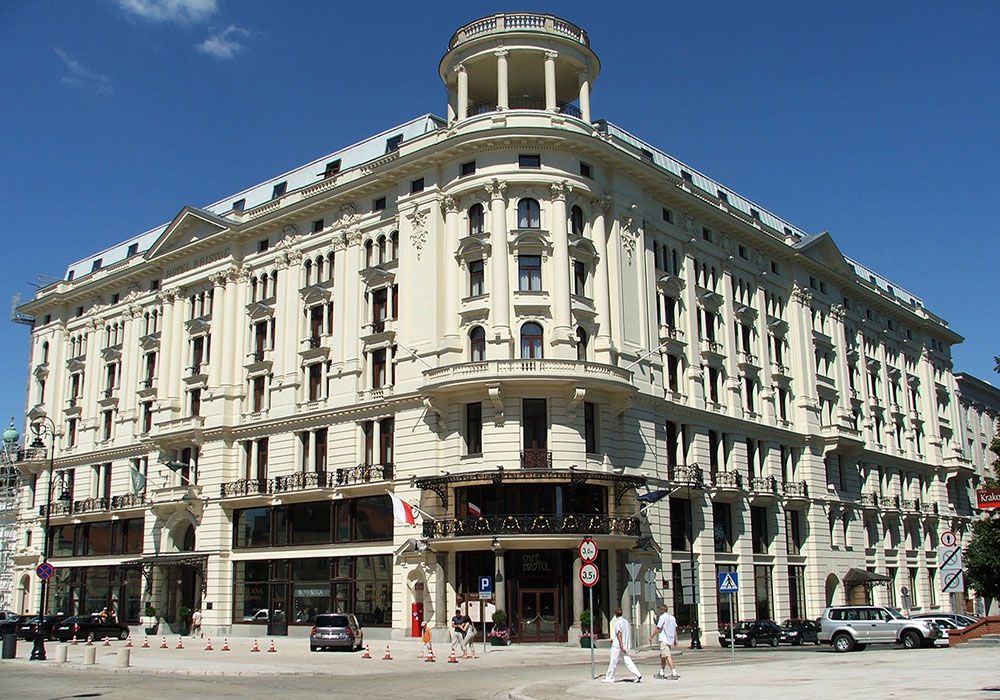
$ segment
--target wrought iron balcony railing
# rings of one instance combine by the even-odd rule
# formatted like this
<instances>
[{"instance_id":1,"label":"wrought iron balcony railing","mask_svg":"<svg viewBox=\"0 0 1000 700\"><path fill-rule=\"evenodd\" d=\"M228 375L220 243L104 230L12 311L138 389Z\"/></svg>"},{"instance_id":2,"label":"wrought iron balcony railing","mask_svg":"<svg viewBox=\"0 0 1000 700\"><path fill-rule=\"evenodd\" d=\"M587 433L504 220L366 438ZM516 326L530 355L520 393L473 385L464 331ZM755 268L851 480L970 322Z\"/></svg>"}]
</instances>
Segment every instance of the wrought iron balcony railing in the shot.
<instances>
[{"instance_id":1,"label":"wrought iron balcony railing","mask_svg":"<svg viewBox=\"0 0 1000 700\"><path fill-rule=\"evenodd\" d=\"M669 480L681 484L686 484L695 487L702 487L704 483L704 478L702 469L697 466L674 466L669 469Z\"/></svg>"},{"instance_id":2,"label":"wrought iron balcony railing","mask_svg":"<svg viewBox=\"0 0 1000 700\"><path fill-rule=\"evenodd\" d=\"M544 97L522 96L511 96L508 101L508 110L533 110L542 111L546 109ZM497 111L498 107L496 101L475 103L470 106L468 112L469 116L491 113ZM557 101L556 108L559 113L564 114L578 118L582 118L582 112L578 106L566 102Z\"/></svg>"},{"instance_id":3,"label":"wrought iron balcony railing","mask_svg":"<svg viewBox=\"0 0 1000 700\"><path fill-rule=\"evenodd\" d=\"M484 537L502 535L598 534L637 537L640 533L640 520L634 517L618 517L599 514L507 514L499 514L434 521L424 520L423 535L428 538L463 537Z\"/></svg>"},{"instance_id":4,"label":"wrought iron balcony railing","mask_svg":"<svg viewBox=\"0 0 1000 700\"><path fill-rule=\"evenodd\" d=\"M270 493L270 480L266 479L242 479L235 481L222 484L220 490L220 494L222 498L258 495Z\"/></svg>"},{"instance_id":5,"label":"wrought iron balcony railing","mask_svg":"<svg viewBox=\"0 0 1000 700\"><path fill-rule=\"evenodd\" d=\"M774 476L758 476L750 478L750 491L757 493L777 494L777 481ZM804 481L799 483L804 491Z\"/></svg>"},{"instance_id":6,"label":"wrought iron balcony railing","mask_svg":"<svg viewBox=\"0 0 1000 700\"><path fill-rule=\"evenodd\" d=\"M118 510L139 507L145 505L145 495L131 493L112 497L110 503L110 510Z\"/></svg>"},{"instance_id":7,"label":"wrought iron balcony railing","mask_svg":"<svg viewBox=\"0 0 1000 700\"><path fill-rule=\"evenodd\" d=\"M802 481L786 482L782 485L783 492L786 497L804 498L807 497L807 484L803 479Z\"/></svg>"},{"instance_id":8,"label":"wrought iron balcony railing","mask_svg":"<svg viewBox=\"0 0 1000 700\"><path fill-rule=\"evenodd\" d=\"M740 473L736 471L720 471L711 475L713 487L722 488L742 488L742 477Z\"/></svg>"},{"instance_id":9,"label":"wrought iron balcony railing","mask_svg":"<svg viewBox=\"0 0 1000 700\"><path fill-rule=\"evenodd\" d=\"M298 472L266 479L243 479L222 484L220 490L221 497L228 498L267 495L315 489L324 489L387 481L392 481L393 473L393 464L364 465L360 464L354 467L342 468L329 472Z\"/></svg>"},{"instance_id":10,"label":"wrought iron balcony railing","mask_svg":"<svg viewBox=\"0 0 1000 700\"><path fill-rule=\"evenodd\" d=\"M520 452L521 467L527 469L552 469L552 454L549 450L538 448L528 448Z\"/></svg>"},{"instance_id":11,"label":"wrought iron balcony railing","mask_svg":"<svg viewBox=\"0 0 1000 700\"><path fill-rule=\"evenodd\" d=\"M372 465L360 464L354 467L337 469L335 473L335 486L342 486L393 480L394 471L391 463Z\"/></svg>"}]
</instances>

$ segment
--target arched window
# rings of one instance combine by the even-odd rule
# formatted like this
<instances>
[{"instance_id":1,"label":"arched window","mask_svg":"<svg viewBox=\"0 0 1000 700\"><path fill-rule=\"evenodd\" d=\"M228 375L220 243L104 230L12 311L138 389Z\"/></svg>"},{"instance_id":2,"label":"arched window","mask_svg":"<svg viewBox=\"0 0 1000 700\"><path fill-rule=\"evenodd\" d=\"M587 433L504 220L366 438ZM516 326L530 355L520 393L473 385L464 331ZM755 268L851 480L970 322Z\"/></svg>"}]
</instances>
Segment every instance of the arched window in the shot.
<instances>
[{"instance_id":1,"label":"arched window","mask_svg":"<svg viewBox=\"0 0 1000 700\"><path fill-rule=\"evenodd\" d=\"M331 282L334 278L334 261L335 259L333 250L328 253L326 258L327 262L327 280Z\"/></svg>"},{"instance_id":2,"label":"arched window","mask_svg":"<svg viewBox=\"0 0 1000 700\"><path fill-rule=\"evenodd\" d=\"M483 233L485 228L484 223L484 208L482 204L477 203L468 209L468 235L479 235Z\"/></svg>"},{"instance_id":3,"label":"arched window","mask_svg":"<svg viewBox=\"0 0 1000 700\"><path fill-rule=\"evenodd\" d=\"M256 277L252 277L250 282L251 292L251 301L256 302L258 299L258 281Z\"/></svg>"},{"instance_id":4,"label":"arched window","mask_svg":"<svg viewBox=\"0 0 1000 700\"><path fill-rule=\"evenodd\" d=\"M381 264L385 263L387 260L386 254L387 252L387 244L385 236L379 236L377 240L378 252L378 263Z\"/></svg>"},{"instance_id":5,"label":"arched window","mask_svg":"<svg viewBox=\"0 0 1000 700\"><path fill-rule=\"evenodd\" d=\"M366 267L371 267L373 263L373 256L374 246L373 241L370 239L365 242L365 255Z\"/></svg>"},{"instance_id":6,"label":"arched window","mask_svg":"<svg viewBox=\"0 0 1000 700\"><path fill-rule=\"evenodd\" d=\"M41 345L42 353L41 363L44 364L48 362L49 348L49 343L46 341Z\"/></svg>"},{"instance_id":7,"label":"arched window","mask_svg":"<svg viewBox=\"0 0 1000 700\"><path fill-rule=\"evenodd\" d=\"M661 267L660 246L659 242L655 241L653 243L654 263L654 267L659 270L664 268Z\"/></svg>"},{"instance_id":8,"label":"arched window","mask_svg":"<svg viewBox=\"0 0 1000 700\"><path fill-rule=\"evenodd\" d=\"M576 333L577 342L576 343L577 359L581 361L587 361L587 348L589 339L586 331L582 327L578 327Z\"/></svg>"},{"instance_id":9,"label":"arched window","mask_svg":"<svg viewBox=\"0 0 1000 700\"><path fill-rule=\"evenodd\" d=\"M518 201L518 228L525 229L535 229L540 228L540 207L538 201L532 198L524 198Z\"/></svg>"},{"instance_id":10,"label":"arched window","mask_svg":"<svg viewBox=\"0 0 1000 700\"><path fill-rule=\"evenodd\" d=\"M538 323L532 322L524 324L521 328L521 355L522 359L541 359L543 356L543 329Z\"/></svg>"},{"instance_id":11,"label":"arched window","mask_svg":"<svg viewBox=\"0 0 1000 700\"><path fill-rule=\"evenodd\" d=\"M469 331L470 351L470 361L475 362L481 362L485 361L485 332L482 326L475 326Z\"/></svg>"},{"instance_id":12,"label":"arched window","mask_svg":"<svg viewBox=\"0 0 1000 700\"><path fill-rule=\"evenodd\" d=\"M575 205L571 208L570 219L570 229L572 234L582 236L584 233L584 216L583 211L579 206Z\"/></svg>"},{"instance_id":13,"label":"arched window","mask_svg":"<svg viewBox=\"0 0 1000 700\"><path fill-rule=\"evenodd\" d=\"M315 262L316 270L316 282L320 284L323 280L323 276L324 260L321 255L316 258Z\"/></svg>"}]
</instances>

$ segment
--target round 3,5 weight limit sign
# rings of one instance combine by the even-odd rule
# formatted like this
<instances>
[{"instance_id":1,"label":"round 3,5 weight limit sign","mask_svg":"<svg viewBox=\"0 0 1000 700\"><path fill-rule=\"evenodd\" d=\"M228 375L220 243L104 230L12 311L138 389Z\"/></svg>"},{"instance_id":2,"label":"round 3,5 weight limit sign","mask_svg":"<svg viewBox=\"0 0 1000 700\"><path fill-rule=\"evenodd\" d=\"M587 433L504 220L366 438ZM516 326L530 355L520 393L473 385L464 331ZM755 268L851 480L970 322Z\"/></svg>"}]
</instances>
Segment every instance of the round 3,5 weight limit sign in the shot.
<instances>
[{"instance_id":1,"label":"round 3,5 weight limit sign","mask_svg":"<svg viewBox=\"0 0 1000 700\"><path fill-rule=\"evenodd\" d=\"M582 565L579 574L580 581L586 588L591 588L597 584L600 578L599 569L593 562Z\"/></svg>"},{"instance_id":2,"label":"round 3,5 weight limit sign","mask_svg":"<svg viewBox=\"0 0 1000 700\"><path fill-rule=\"evenodd\" d=\"M580 559L585 563L593 563L597 558L599 551L597 544L593 539L587 538L580 542L578 551Z\"/></svg>"}]
</instances>

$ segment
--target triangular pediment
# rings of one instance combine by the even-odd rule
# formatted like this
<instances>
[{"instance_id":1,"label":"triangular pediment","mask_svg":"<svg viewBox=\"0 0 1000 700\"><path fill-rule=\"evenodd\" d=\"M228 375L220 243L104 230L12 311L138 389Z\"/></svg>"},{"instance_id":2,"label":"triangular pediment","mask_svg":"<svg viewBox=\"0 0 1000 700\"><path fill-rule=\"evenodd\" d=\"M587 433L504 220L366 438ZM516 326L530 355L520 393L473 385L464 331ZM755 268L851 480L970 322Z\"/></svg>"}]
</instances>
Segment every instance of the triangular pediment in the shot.
<instances>
[{"instance_id":1,"label":"triangular pediment","mask_svg":"<svg viewBox=\"0 0 1000 700\"><path fill-rule=\"evenodd\" d=\"M851 277L856 276L852 267L846 262L845 258L829 232L824 232L808 236L796 243L793 247L799 254L809 258L821 265L838 273Z\"/></svg>"},{"instance_id":2,"label":"triangular pediment","mask_svg":"<svg viewBox=\"0 0 1000 700\"><path fill-rule=\"evenodd\" d=\"M214 214L206 210L189 206L185 206L175 217L159 237L146 254L147 259L158 257L196 242L205 240L226 231L234 230L237 224Z\"/></svg>"}]
</instances>

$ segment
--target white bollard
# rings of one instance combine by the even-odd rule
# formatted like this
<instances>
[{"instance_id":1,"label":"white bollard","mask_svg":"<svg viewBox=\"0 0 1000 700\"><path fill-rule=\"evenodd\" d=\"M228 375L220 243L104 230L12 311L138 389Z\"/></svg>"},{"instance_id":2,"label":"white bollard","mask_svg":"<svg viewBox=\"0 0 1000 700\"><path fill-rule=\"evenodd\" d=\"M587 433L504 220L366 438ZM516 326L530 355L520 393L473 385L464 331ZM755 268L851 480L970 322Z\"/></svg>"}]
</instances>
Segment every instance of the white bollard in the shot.
<instances>
[{"instance_id":1,"label":"white bollard","mask_svg":"<svg viewBox=\"0 0 1000 700\"><path fill-rule=\"evenodd\" d=\"M96 646L85 646L84 649L84 665L94 665L96 662Z\"/></svg>"},{"instance_id":2,"label":"white bollard","mask_svg":"<svg viewBox=\"0 0 1000 700\"><path fill-rule=\"evenodd\" d=\"M130 665L130 661L131 649L127 648L122 648L117 651L117 668L128 668Z\"/></svg>"},{"instance_id":3,"label":"white bollard","mask_svg":"<svg viewBox=\"0 0 1000 700\"><path fill-rule=\"evenodd\" d=\"M56 663L63 663L67 662L68 646L64 644L59 644L56 649Z\"/></svg>"}]
</instances>

